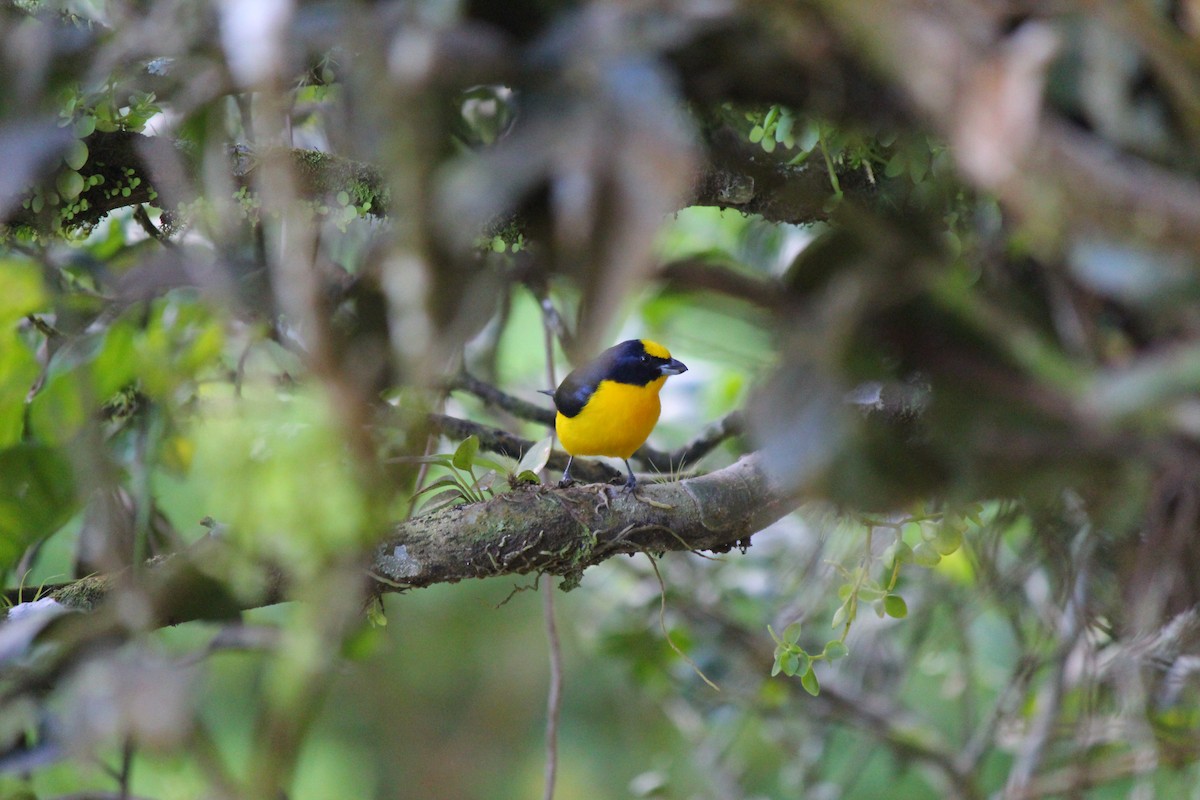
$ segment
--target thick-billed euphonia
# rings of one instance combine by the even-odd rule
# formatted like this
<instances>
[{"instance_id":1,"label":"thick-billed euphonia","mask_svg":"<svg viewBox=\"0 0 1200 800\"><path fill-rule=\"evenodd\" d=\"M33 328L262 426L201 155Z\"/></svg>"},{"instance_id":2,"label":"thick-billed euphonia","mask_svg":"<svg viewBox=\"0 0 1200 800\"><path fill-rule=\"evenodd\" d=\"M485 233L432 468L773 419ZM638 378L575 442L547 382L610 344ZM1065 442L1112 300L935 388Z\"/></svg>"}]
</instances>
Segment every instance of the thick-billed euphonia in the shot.
<instances>
[{"instance_id":1,"label":"thick-billed euphonia","mask_svg":"<svg viewBox=\"0 0 1200 800\"><path fill-rule=\"evenodd\" d=\"M660 415L659 393L667 377L685 372L687 368L683 363L673 358L665 347L650 340L632 339L610 347L593 360L569 373L552 395L557 412L555 426L561 444L570 457L560 486L572 483L569 473L573 456L604 456L624 459L628 472L627 488L633 490L637 481L627 459L646 441Z\"/></svg>"}]
</instances>

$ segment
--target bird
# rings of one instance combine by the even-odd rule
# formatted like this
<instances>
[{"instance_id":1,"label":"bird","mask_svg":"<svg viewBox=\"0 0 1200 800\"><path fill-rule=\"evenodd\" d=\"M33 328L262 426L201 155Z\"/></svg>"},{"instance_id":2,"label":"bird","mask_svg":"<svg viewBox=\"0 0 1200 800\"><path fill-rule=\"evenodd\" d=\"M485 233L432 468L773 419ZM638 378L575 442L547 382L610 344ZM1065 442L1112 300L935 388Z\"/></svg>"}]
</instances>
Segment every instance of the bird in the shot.
<instances>
[{"instance_id":1,"label":"bird","mask_svg":"<svg viewBox=\"0 0 1200 800\"><path fill-rule=\"evenodd\" d=\"M555 429L562 446L570 457L559 487L571 486L570 468L575 456L604 456L622 458L629 473L625 488L634 491L638 482L628 460L646 440L657 423L661 410L659 393L667 377L688 371L686 365L674 358L664 346L648 339L630 339L608 348L591 361L570 372L551 395L556 408Z\"/></svg>"}]
</instances>

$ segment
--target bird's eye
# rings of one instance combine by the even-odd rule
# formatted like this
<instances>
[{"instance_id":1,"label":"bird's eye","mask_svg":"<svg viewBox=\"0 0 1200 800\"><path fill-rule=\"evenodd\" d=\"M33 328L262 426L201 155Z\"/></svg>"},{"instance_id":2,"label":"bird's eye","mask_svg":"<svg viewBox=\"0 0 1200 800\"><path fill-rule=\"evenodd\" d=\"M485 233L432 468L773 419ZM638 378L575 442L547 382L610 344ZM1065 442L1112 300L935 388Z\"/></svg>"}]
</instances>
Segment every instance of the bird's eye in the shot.
<instances>
[{"instance_id":1,"label":"bird's eye","mask_svg":"<svg viewBox=\"0 0 1200 800\"><path fill-rule=\"evenodd\" d=\"M640 362L644 364L646 364L650 362L650 357L646 354L644 354L640 356Z\"/></svg>"}]
</instances>

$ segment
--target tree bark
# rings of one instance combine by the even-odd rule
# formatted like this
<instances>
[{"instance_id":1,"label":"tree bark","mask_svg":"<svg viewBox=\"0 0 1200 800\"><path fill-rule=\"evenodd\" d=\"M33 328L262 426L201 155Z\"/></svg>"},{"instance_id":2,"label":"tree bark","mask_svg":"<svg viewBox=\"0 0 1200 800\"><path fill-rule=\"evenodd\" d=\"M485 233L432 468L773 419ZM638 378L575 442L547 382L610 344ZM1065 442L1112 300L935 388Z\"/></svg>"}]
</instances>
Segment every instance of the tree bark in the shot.
<instances>
[{"instance_id":1,"label":"tree bark","mask_svg":"<svg viewBox=\"0 0 1200 800\"><path fill-rule=\"evenodd\" d=\"M750 544L751 537L794 509L800 500L780 493L763 470L758 454L750 454L729 466L701 476L671 482L640 485L635 495L605 484L589 484L560 489L542 485L519 486L485 502L460 505L399 523L374 551L367 570L379 591L400 591L462 580L541 572L562 577L564 590L576 587L585 568L622 554L698 551L724 552ZM279 602L287 597L283 573L272 574L259 598L235 601L203 580L204 591L178 591L181 581L193 587L197 578L186 553L154 559L144 577L161 585L151 586L151 595L173 605L159 614L160 624L174 624L199 618L229 615L231 600L247 608ZM120 575L96 575L41 590L40 596L81 611L93 611L115 589L127 584ZM207 540L197 548L205 563L222 556L213 552L214 541ZM204 597L214 598L218 608L205 607ZM175 602L172 595L188 594L188 602Z\"/></svg>"}]
</instances>

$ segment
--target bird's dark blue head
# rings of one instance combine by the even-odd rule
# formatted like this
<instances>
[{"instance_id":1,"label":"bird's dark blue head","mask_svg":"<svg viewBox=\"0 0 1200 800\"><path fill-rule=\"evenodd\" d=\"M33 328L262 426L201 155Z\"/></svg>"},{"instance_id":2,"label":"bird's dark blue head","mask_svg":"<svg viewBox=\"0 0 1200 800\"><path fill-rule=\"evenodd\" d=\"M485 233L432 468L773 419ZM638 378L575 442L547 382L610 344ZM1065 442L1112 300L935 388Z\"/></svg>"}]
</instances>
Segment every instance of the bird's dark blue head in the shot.
<instances>
[{"instance_id":1,"label":"bird's dark blue head","mask_svg":"<svg viewBox=\"0 0 1200 800\"><path fill-rule=\"evenodd\" d=\"M683 363L673 358L665 347L653 341L640 339L634 339L625 341L608 349L597 358L596 362L607 362L606 378L617 382L642 386L660 378L685 372L688 368Z\"/></svg>"},{"instance_id":2,"label":"bird's dark blue head","mask_svg":"<svg viewBox=\"0 0 1200 800\"><path fill-rule=\"evenodd\" d=\"M601 382L607 380L639 386L645 386L656 380L685 372L688 368L681 362L672 358L666 348L652 341L635 339L625 341L606 350L593 360L570 373L553 394L556 409L569 418L578 414Z\"/></svg>"}]
</instances>

